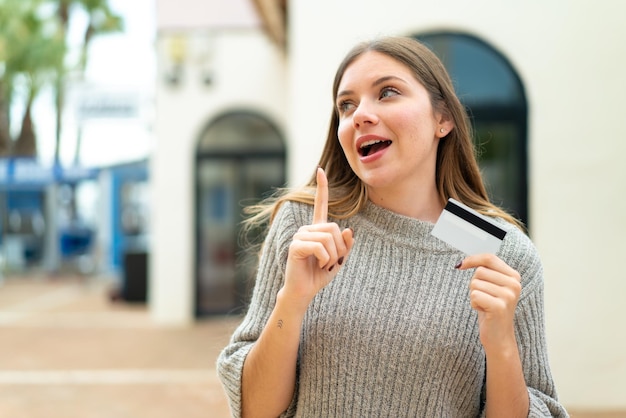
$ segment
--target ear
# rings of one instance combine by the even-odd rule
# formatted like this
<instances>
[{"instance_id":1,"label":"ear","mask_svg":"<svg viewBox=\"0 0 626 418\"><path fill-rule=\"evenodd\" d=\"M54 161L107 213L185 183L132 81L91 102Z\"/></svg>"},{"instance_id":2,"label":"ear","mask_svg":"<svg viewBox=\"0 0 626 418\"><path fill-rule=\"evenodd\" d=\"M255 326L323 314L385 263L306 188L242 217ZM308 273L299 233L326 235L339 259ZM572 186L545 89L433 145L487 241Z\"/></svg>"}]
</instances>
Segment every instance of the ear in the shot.
<instances>
[{"instance_id":1,"label":"ear","mask_svg":"<svg viewBox=\"0 0 626 418\"><path fill-rule=\"evenodd\" d=\"M436 136L441 139L448 135L454 128L454 124L453 121L447 112L442 112L444 113L439 114L437 118L437 125Z\"/></svg>"}]
</instances>

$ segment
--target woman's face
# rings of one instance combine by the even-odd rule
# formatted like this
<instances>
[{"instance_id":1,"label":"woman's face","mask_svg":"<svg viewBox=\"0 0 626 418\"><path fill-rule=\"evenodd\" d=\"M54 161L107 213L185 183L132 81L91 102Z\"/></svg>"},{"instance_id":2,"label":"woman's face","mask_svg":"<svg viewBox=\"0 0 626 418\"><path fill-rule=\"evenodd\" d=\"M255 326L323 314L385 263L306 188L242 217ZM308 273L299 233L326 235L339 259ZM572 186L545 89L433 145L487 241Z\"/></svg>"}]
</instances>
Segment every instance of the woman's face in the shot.
<instances>
[{"instance_id":1,"label":"woman's face","mask_svg":"<svg viewBox=\"0 0 626 418\"><path fill-rule=\"evenodd\" d=\"M338 86L336 105L339 117L338 137L349 164L358 177L371 189L401 191L418 190L420 185L434 186L437 147L439 139L450 131L451 123L442 119L441 115L433 110L428 92L416 79L410 69L398 61L382 53L370 51L360 56L347 67ZM442 127L445 133L439 132Z\"/></svg>"}]
</instances>

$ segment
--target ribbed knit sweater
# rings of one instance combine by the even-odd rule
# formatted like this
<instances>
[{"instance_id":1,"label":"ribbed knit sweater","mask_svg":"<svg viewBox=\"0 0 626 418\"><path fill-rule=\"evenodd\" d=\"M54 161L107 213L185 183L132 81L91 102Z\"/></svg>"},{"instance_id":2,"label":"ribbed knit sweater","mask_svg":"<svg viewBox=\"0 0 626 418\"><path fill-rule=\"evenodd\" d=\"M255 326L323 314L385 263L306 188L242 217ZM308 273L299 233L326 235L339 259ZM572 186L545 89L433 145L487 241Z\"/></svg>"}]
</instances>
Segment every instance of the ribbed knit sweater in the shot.
<instances>
[{"instance_id":1,"label":"ribbed knit sweater","mask_svg":"<svg viewBox=\"0 0 626 418\"><path fill-rule=\"evenodd\" d=\"M477 315L469 303L469 282L473 272L453 268L465 255L430 235L434 224L399 215L368 202L360 213L345 221L335 221L342 227L351 227L355 235L354 246L337 276L313 299L304 318L297 363L297 385L291 407L281 416L314 418L327 417L476 417L484 415L486 363L485 354L479 338ZM548 362L544 329L542 266L535 248L527 236L511 225L506 224L507 234L497 255L522 275L522 290L515 316L515 330L530 400L530 417L566 417L567 413L558 401ZM218 373L230 402L232 416L239 417L241 413L241 379L244 361L267 322L283 282L289 244L298 228L312 222L312 206L288 202L282 206L266 237L249 311L218 358Z\"/></svg>"}]
</instances>

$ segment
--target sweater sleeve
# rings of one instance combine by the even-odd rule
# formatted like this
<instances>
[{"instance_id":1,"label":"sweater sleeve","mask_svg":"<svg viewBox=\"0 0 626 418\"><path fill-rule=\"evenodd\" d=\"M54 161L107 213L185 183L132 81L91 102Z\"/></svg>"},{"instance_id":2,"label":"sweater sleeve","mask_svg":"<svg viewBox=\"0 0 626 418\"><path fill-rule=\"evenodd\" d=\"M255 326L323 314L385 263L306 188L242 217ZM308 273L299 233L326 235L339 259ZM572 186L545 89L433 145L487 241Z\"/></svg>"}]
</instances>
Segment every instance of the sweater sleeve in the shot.
<instances>
[{"instance_id":1,"label":"sweater sleeve","mask_svg":"<svg viewBox=\"0 0 626 418\"><path fill-rule=\"evenodd\" d=\"M519 272L522 278L522 291L515 314L515 330L525 379L530 399L529 418L548 417L568 417L566 410L558 401L555 385L550 370L545 332L543 268L537 251L530 239L516 229L507 234L501 256L508 264Z\"/></svg>"},{"instance_id":2,"label":"sweater sleeve","mask_svg":"<svg viewBox=\"0 0 626 418\"><path fill-rule=\"evenodd\" d=\"M242 322L234 332L229 343L222 351L217 360L217 372L228 399L232 417L241 417L241 382L244 362L248 354L264 328L275 305L277 292L283 286L288 247L298 227L296 223L292 203L286 202L280 209L266 236L260 258L257 272L255 285L249 308Z\"/></svg>"}]
</instances>

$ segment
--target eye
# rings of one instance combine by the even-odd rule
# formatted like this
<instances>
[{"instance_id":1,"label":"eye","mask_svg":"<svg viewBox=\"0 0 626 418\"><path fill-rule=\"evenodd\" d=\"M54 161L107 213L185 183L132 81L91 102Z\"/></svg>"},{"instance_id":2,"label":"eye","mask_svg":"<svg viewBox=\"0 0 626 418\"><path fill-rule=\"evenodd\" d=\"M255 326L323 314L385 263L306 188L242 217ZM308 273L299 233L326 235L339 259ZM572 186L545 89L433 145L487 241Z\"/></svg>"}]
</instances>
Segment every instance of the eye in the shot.
<instances>
[{"instance_id":1,"label":"eye","mask_svg":"<svg viewBox=\"0 0 626 418\"><path fill-rule=\"evenodd\" d=\"M384 99L390 97L395 96L400 94L400 91L395 88L390 86L387 86L381 89L379 99Z\"/></svg>"},{"instance_id":2,"label":"eye","mask_svg":"<svg viewBox=\"0 0 626 418\"><path fill-rule=\"evenodd\" d=\"M354 107L353 103L347 100L343 100L337 103L337 109L340 114L344 114Z\"/></svg>"}]
</instances>

